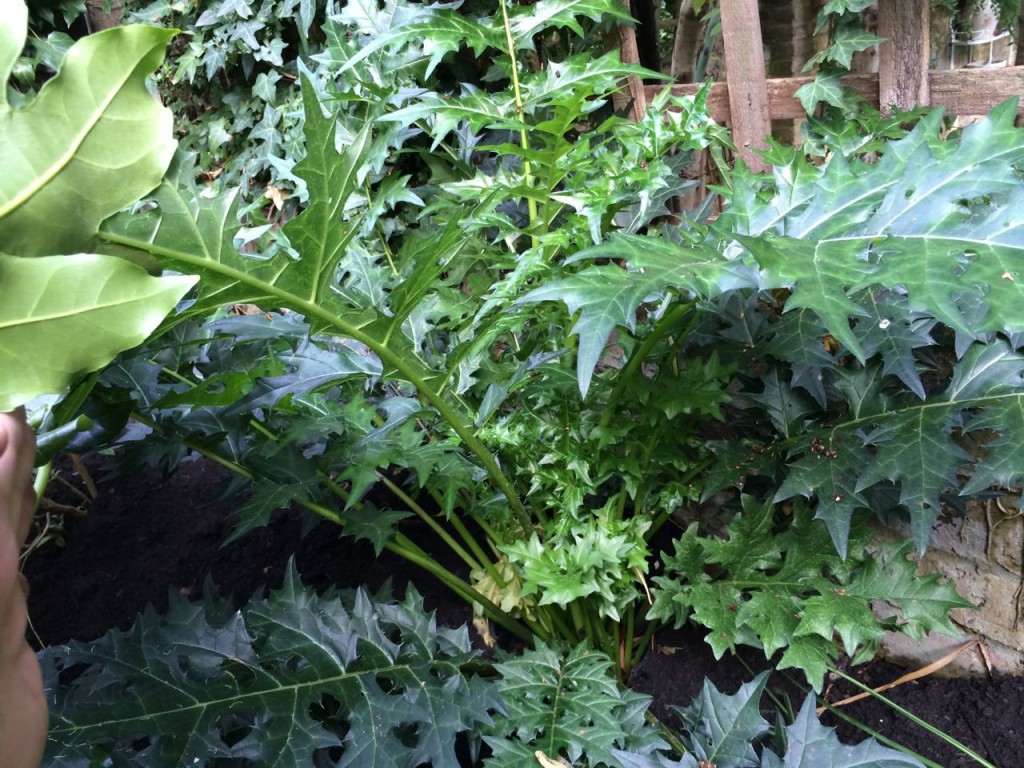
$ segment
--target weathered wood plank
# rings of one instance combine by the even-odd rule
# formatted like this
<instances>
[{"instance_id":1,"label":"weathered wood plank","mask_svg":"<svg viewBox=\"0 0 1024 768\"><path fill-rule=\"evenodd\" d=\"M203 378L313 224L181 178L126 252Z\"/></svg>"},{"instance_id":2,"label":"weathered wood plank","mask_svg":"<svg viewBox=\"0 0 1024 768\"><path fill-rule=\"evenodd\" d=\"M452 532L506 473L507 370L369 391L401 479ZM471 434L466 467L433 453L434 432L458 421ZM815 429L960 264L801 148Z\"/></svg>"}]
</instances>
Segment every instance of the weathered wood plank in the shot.
<instances>
[{"instance_id":1,"label":"weathered wood plank","mask_svg":"<svg viewBox=\"0 0 1024 768\"><path fill-rule=\"evenodd\" d=\"M879 101L884 115L895 109L904 110L930 103L928 71L930 14L930 0L878 0L879 36L886 39L879 46Z\"/></svg>"},{"instance_id":2,"label":"weathered wood plank","mask_svg":"<svg viewBox=\"0 0 1024 768\"><path fill-rule=\"evenodd\" d=\"M728 80L732 85L727 91L730 108L733 137L740 155L751 168L757 171L764 170L767 165L755 151L766 147L765 139L771 134L770 115L765 77L765 65L757 0L731 0L720 5L722 29Z\"/></svg>"},{"instance_id":3,"label":"weathered wood plank","mask_svg":"<svg viewBox=\"0 0 1024 768\"><path fill-rule=\"evenodd\" d=\"M984 114L1010 97L1024 95L1024 66L999 69L977 70L934 70L928 72L929 92L929 106L944 106L949 115L971 115ZM797 119L804 116L803 108L794 96L796 90L814 78L808 77L770 79L766 81L771 120ZM863 74L844 77L842 82L863 96L874 107L879 107L879 74ZM731 123L731 116L728 85L724 83L712 84L708 105L712 118L721 123ZM676 84L672 86L673 95L695 94L702 86L695 84ZM646 86L648 103L665 86ZM1024 114L1024 108L1018 105L1018 114Z\"/></svg>"}]
</instances>

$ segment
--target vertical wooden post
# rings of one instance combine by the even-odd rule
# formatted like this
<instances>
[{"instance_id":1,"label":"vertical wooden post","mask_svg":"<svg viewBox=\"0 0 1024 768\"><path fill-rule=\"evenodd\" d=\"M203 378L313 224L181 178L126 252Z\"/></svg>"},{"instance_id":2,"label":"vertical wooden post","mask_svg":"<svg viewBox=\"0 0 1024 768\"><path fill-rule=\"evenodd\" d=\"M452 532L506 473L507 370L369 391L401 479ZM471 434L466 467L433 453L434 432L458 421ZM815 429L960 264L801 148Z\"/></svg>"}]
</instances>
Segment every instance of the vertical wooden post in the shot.
<instances>
[{"instance_id":1,"label":"vertical wooden post","mask_svg":"<svg viewBox=\"0 0 1024 768\"><path fill-rule=\"evenodd\" d=\"M768 166L754 150L766 147L765 139L771 134L771 127L762 39L757 0L725 0L720 7L733 137L740 155L752 170L763 171Z\"/></svg>"},{"instance_id":2,"label":"vertical wooden post","mask_svg":"<svg viewBox=\"0 0 1024 768\"><path fill-rule=\"evenodd\" d=\"M901 110L929 104L928 68L930 40L930 0L879 0L879 35L886 39L879 47L879 104L884 115L890 113L894 107Z\"/></svg>"},{"instance_id":3,"label":"vertical wooden post","mask_svg":"<svg viewBox=\"0 0 1024 768\"><path fill-rule=\"evenodd\" d=\"M622 112L629 106L634 122L642 120L646 113L646 98L643 83L640 78L635 75L629 75L626 79L626 93L619 91L612 94L613 108L618 112ZM640 58L636 35L632 25L618 25L615 42L605 37L606 50L617 46L621 62L628 64L640 64ZM629 0L623 0L624 9L628 12L630 8Z\"/></svg>"},{"instance_id":4,"label":"vertical wooden post","mask_svg":"<svg viewBox=\"0 0 1024 768\"><path fill-rule=\"evenodd\" d=\"M633 120L638 123L646 115L646 101L643 83L637 75L629 75L626 82L628 97L620 91L613 94L613 105L616 111L622 111L628 104L631 108ZM618 29L618 45L621 59L624 63L633 64L639 64L639 52L635 32L631 26L621 25Z\"/></svg>"}]
</instances>

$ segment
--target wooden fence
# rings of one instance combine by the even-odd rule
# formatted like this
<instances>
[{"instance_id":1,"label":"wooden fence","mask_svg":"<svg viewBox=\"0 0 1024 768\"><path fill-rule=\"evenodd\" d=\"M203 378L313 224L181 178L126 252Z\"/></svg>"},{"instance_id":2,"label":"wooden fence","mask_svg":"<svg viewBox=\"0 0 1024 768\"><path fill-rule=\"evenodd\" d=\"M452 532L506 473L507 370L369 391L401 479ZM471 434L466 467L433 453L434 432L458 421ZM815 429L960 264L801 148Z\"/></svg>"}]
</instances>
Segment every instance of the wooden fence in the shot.
<instances>
[{"instance_id":1,"label":"wooden fence","mask_svg":"<svg viewBox=\"0 0 1024 768\"><path fill-rule=\"evenodd\" d=\"M928 70L930 47L930 0L878 0L879 35L886 40L879 47L879 73L846 76L842 81L876 107L906 109L921 105L945 107L949 115L982 115L1009 97L1024 95L1024 66L989 69ZM806 114L793 93L813 77L766 78L761 29L757 0L721 0L720 7L727 82L713 84L708 105L715 121L729 124L740 155L751 168L762 171L766 165L756 150L765 147L765 140L771 133L771 120L798 119ZM635 80L629 89L639 114L644 106L664 85L645 86ZM638 62L632 29L623 29L620 35L623 60ZM673 84L675 94L694 94L700 84Z\"/></svg>"}]
</instances>

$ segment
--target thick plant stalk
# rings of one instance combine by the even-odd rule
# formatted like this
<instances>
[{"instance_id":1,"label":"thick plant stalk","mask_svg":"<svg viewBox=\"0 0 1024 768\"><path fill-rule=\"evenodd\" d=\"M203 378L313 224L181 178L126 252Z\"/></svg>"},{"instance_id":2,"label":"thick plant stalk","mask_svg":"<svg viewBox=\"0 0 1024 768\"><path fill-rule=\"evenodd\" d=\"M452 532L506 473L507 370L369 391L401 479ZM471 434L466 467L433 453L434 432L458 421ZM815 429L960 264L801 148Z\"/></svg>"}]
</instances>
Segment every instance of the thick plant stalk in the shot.
<instances>
[{"instance_id":1,"label":"thick plant stalk","mask_svg":"<svg viewBox=\"0 0 1024 768\"><path fill-rule=\"evenodd\" d=\"M222 263L213 263L199 256L150 244L145 248L149 253L215 272L250 286L278 300L283 305L306 316L319 319L342 335L366 345L384 362L396 370L437 410L439 414L484 466L492 480L506 497L524 532L532 529L532 521L510 480L502 471L493 456L449 403L427 384L424 380L403 357L361 329L342 320L313 301L304 300L267 282L258 279ZM113 233L101 233L100 238L110 243L139 249L139 242Z\"/></svg>"},{"instance_id":2,"label":"thick plant stalk","mask_svg":"<svg viewBox=\"0 0 1024 768\"><path fill-rule=\"evenodd\" d=\"M531 625L528 630L505 613L495 604L442 566L401 533L395 540L384 545L386 549L431 573L461 598L472 604L479 604L488 618L501 626L520 639L530 643L534 635L546 638L548 634L538 625ZM255 479L254 474L246 468L218 454L196 441L185 439L182 443L191 450L247 479ZM296 498L296 503L310 511L343 527L345 522L343 517L333 510L323 505ZM162 431L159 424L137 413L132 413L132 419L156 431ZM344 493L342 489L331 483L325 483L334 491Z\"/></svg>"},{"instance_id":3,"label":"thick plant stalk","mask_svg":"<svg viewBox=\"0 0 1024 768\"><path fill-rule=\"evenodd\" d=\"M523 150L529 150L529 140L528 133L525 123L525 109L521 91L517 65L515 44L508 15L507 0L499 0L506 40L507 51L510 58L510 70L516 107L517 117L521 125L520 130L520 145ZM538 218L537 201L528 195L527 202L530 225L534 225ZM533 187L533 180L530 161L524 158L523 163L524 181L527 187ZM531 242L533 247L537 247L538 240L535 234L531 234Z\"/></svg>"}]
</instances>

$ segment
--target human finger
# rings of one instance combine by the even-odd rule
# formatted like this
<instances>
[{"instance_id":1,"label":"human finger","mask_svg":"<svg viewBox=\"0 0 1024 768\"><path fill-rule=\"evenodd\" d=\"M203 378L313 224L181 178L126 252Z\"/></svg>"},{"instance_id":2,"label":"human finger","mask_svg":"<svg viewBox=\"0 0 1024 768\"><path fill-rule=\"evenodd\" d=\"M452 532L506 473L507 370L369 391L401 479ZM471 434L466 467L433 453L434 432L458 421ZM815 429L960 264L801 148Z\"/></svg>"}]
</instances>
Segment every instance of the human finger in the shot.
<instances>
[{"instance_id":1,"label":"human finger","mask_svg":"<svg viewBox=\"0 0 1024 768\"><path fill-rule=\"evenodd\" d=\"M15 531L19 544L24 541L29 532L35 504L35 494L32 484L32 473L35 457L35 435L26 422L24 410L20 408L13 412L0 414L0 501L6 511L7 523Z\"/></svg>"}]
</instances>

